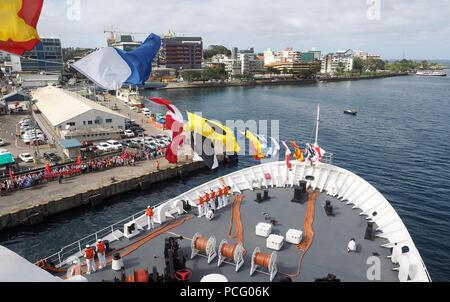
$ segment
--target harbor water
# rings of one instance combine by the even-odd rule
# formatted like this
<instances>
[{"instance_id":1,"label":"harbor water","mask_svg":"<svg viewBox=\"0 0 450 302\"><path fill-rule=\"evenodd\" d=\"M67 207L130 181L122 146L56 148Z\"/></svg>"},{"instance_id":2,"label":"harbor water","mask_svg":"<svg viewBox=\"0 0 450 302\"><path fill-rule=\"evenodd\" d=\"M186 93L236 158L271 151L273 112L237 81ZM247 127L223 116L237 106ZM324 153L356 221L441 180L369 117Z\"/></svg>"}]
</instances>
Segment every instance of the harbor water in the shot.
<instances>
[{"instance_id":1,"label":"harbor water","mask_svg":"<svg viewBox=\"0 0 450 302\"><path fill-rule=\"evenodd\" d=\"M407 227L428 269L433 281L450 281L450 243L449 239L450 229L450 155L450 77L420 77L413 75L382 79L320 83L311 85L213 88L195 89L148 90L143 93L150 97L159 97L173 102L186 117L186 111L203 113L204 117L221 121L232 120L267 120L270 129L270 121L279 120L279 139L299 142L312 141L317 104L321 104L321 119L319 137L319 145L327 151L334 153L333 163L362 177L376 187L391 203ZM208 180L259 163L250 156L240 156L238 164L211 171L204 171L185 178L161 183L147 192L128 194L116 197L101 208L82 208L51 217L43 224L30 227L19 227L0 234L0 245L4 245L33 262L56 252L62 247L144 209L149 205L169 199ZM343 114L344 109L353 109L358 112L357 116ZM153 112L165 112L162 107L148 104ZM284 159L284 149L280 154Z\"/></svg>"}]
</instances>

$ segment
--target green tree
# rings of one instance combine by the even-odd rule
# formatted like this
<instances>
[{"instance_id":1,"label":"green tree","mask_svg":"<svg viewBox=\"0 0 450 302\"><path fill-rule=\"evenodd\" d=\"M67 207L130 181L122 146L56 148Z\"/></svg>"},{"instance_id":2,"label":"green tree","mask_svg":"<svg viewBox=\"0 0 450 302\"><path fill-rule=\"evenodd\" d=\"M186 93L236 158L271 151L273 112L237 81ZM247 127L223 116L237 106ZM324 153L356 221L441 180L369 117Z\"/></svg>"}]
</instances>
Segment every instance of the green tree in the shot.
<instances>
[{"instance_id":1,"label":"green tree","mask_svg":"<svg viewBox=\"0 0 450 302\"><path fill-rule=\"evenodd\" d=\"M197 80L201 78L201 73L196 71L190 70L185 70L187 71L183 71L181 74L184 80L190 82Z\"/></svg>"},{"instance_id":2,"label":"green tree","mask_svg":"<svg viewBox=\"0 0 450 302\"><path fill-rule=\"evenodd\" d=\"M230 56L232 52L225 47L221 45L212 45L203 51L203 55L204 59L209 59L215 55L219 54L223 54L227 56Z\"/></svg>"},{"instance_id":3,"label":"green tree","mask_svg":"<svg viewBox=\"0 0 450 302\"><path fill-rule=\"evenodd\" d=\"M359 72L360 74L364 72L367 68L366 66L366 62L363 59L359 58L355 58L353 64L353 70L355 70Z\"/></svg>"},{"instance_id":4,"label":"green tree","mask_svg":"<svg viewBox=\"0 0 450 302\"><path fill-rule=\"evenodd\" d=\"M337 75L342 75L344 72L345 68L343 63L341 62L339 62L337 67L336 70Z\"/></svg>"}]
</instances>

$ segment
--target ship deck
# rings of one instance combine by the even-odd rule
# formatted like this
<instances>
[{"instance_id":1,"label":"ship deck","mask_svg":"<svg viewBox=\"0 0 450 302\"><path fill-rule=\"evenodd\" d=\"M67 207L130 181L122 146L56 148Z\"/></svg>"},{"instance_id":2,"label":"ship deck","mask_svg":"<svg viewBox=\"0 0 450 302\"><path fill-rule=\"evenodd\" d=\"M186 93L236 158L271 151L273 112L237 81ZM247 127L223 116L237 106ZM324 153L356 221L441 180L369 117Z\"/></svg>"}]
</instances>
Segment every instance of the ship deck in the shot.
<instances>
[{"instance_id":1,"label":"ship deck","mask_svg":"<svg viewBox=\"0 0 450 302\"><path fill-rule=\"evenodd\" d=\"M237 273L231 261L218 267L218 256L209 265L206 258L199 254L191 260L191 239L198 231L205 239L214 234L217 242L216 251L222 239L226 239L229 243L234 244L235 240L227 237L230 221L232 196L229 197L228 206L216 211L214 219L210 221L204 217L197 218L197 208L193 207L189 213L175 216L175 220L190 216L195 217L187 221L169 231L187 238L178 241L186 260L186 267L192 271L192 282L200 281L205 275L216 273L224 275L230 282L269 282L269 276L266 268L260 268L250 277L251 259L254 248L259 247L262 253L271 254L274 250L266 248L266 238L255 235L255 227L260 222L268 222L274 218L278 223L272 227L272 233L286 237L287 230L294 229L302 230L305 239L304 225L308 203L293 203L294 190L291 186L286 188L268 188L270 199L259 203L255 202L257 192L264 193L259 189L242 191L244 198L240 207L241 219L243 227L243 244L246 251L243 265ZM390 250L381 246L389 241L376 237L373 241L364 239L367 222L366 217L359 215L361 211L329 195L324 191L316 198L314 220L312 226L314 233L312 244L302 260L300 276L290 279L301 282L309 282L325 277L331 273L343 282L362 282L378 280L368 280L367 273L372 264L367 258L377 256L380 264L380 281L391 282L398 281L398 273L392 270L393 266L389 258ZM174 234L165 233L150 240L136 250L123 258L126 275L133 275L134 271L145 269L151 272L154 265L160 274L164 272L164 240ZM287 277L281 273L296 274L302 252L295 245L285 241L280 251L276 251L278 272L274 281ZM107 267L89 275L83 275L90 281L96 282L112 280L116 274L108 263ZM145 236L150 233L146 226L139 235L130 239L123 237L119 240L111 243L111 248L116 249ZM347 244L351 238L355 238L357 245L357 252L347 253ZM327 216L323 207L328 199L333 207L334 216ZM269 214L269 220L265 220L263 212ZM237 230L233 227L232 235ZM155 222L155 228L160 227Z\"/></svg>"}]
</instances>

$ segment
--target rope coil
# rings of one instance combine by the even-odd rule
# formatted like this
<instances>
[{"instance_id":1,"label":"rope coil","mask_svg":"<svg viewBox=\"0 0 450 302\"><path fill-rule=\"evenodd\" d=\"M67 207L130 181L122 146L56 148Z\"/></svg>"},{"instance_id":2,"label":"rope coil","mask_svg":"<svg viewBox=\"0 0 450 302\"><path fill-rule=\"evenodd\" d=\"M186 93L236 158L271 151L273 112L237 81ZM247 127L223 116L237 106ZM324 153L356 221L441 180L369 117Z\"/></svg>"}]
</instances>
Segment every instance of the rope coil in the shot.
<instances>
[{"instance_id":1,"label":"rope coil","mask_svg":"<svg viewBox=\"0 0 450 302\"><path fill-rule=\"evenodd\" d=\"M236 245L227 244L223 244L221 251L221 254L227 258L231 259L235 259L234 258L235 253Z\"/></svg>"},{"instance_id":2,"label":"rope coil","mask_svg":"<svg viewBox=\"0 0 450 302\"><path fill-rule=\"evenodd\" d=\"M270 259L272 255L262 253L258 252L257 252L255 256L254 262L258 265L269 269Z\"/></svg>"},{"instance_id":3,"label":"rope coil","mask_svg":"<svg viewBox=\"0 0 450 302\"><path fill-rule=\"evenodd\" d=\"M209 238L197 237L195 241L195 248L203 252L206 252L206 250Z\"/></svg>"}]
</instances>

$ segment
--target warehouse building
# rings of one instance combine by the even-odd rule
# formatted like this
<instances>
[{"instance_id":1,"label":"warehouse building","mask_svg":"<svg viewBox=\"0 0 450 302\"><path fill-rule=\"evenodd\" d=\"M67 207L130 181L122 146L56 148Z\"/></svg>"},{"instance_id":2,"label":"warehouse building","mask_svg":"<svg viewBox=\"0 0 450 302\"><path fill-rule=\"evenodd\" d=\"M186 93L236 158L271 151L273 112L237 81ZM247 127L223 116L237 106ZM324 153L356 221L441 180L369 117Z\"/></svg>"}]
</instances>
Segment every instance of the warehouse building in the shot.
<instances>
[{"instance_id":1,"label":"warehouse building","mask_svg":"<svg viewBox=\"0 0 450 302\"><path fill-rule=\"evenodd\" d=\"M90 141L110 139L117 136L120 131L125 128L125 121L127 117L97 103L87 99L75 93L52 86L49 86L37 89L31 93L33 101L47 125L53 128L60 138L69 139L77 139L81 141ZM88 134L90 139L86 139Z\"/></svg>"}]
</instances>

